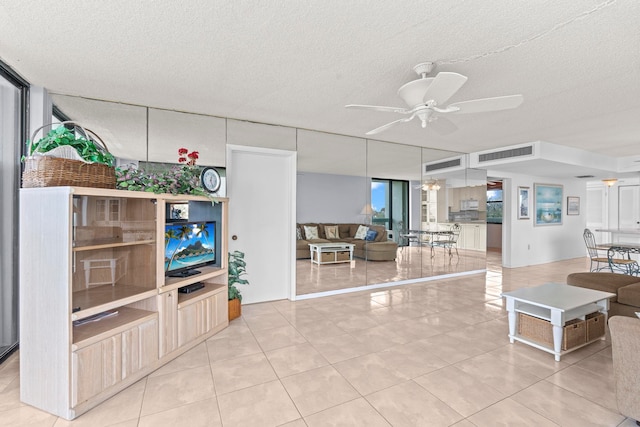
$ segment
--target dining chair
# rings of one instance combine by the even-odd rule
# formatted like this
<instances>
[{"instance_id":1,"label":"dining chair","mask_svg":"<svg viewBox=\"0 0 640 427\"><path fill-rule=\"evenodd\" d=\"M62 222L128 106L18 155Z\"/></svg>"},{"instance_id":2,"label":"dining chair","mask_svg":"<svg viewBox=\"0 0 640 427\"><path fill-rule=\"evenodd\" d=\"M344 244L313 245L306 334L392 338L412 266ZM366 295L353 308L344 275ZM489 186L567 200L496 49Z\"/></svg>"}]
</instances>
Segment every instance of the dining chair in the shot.
<instances>
[{"instance_id":1,"label":"dining chair","mask_svg":"<svg viewBox=\"0 0 640 427\"><path fill-rule=\"evenodd\" d=\"M583 234L584 239L590 261L590 272L600 271L604 269L611 268L610 264L610 260L608 256L600 253L606 250L605 248L599 248L596 243L595 238L592 232L587 228L585 228ZM600 268L600 264L604 264L604 266ZM595 268L593 267L595 262Z\"/></svg>"},{"instance_id":2,"label":"dining chair","mask_svg":"<svg viewBox=\"0 0 640 427\"><path fill-rule=\"evenodd\" d=\"M625 274L636 276L640 275L640 266L637 261L631 258L630 253L639 253L630 248L615 246L613 246L608 249L607 254L610 270L615 273L617 272Z\"/></svg>"},{"instance_id":3,"label":"dining chair","mask_svg":"<svg viewBox=\"0 0 640 427\"><path fill-rule=\"evenodd\" d=\"M419 242L419 236L415 233L408 230L404 229L399 232L399 245L401 253L404 252L404 247L410 247L412 242Z\"/></svg>"},{"instance_id":4,"label":"dining chair","mask_svg":"<svg viewBox=\"0 0 640 427\"><path fill-rule=\"evenodd\" d=\"M461 231L461 227L458 223L454 223L447 231L447 233L435 235L430 243L432 254L431 252L431 256L434 257L434 247L442 247L446 251L448 251L450 257L453 257L452 249L455 249L456 255L459 256L457 246L457 242Z\"/></svg>"}]
</instances>

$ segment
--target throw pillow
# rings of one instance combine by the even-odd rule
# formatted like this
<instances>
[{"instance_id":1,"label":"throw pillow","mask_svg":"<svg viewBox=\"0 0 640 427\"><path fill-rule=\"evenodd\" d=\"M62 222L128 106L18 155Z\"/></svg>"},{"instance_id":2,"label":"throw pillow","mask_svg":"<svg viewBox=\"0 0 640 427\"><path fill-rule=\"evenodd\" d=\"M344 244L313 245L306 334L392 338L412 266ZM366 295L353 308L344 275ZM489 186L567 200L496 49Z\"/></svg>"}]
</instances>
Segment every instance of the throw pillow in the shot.
<instances>
[{"instance_id":1,"label":"throw pillow","mask_svg":"<svg viewBox=\"0 0 640 427\"><path fill-rule=\"evenodd\" d=\"M304 226L305 234L306 239L309 240L315 239L319 239L317 226Z\"/></svg>"},{"instance_id":2,"label":"throw pillow","mask_svg":"<svg viewBox=\"0 0 640 427\"><path fill-rule=\"evenodd\" d=\"M296 236L297 240L301 240L303 239L302 237L302 233L300 228L298 227L296 227Z\"/></svg>"},{"instance_id":3,"label":"throw pillow","mask_svg":"<svg viewBox=\"0 0 640 427\"><path fill-rule=\"evenodd\" d=\"M366 236L369 229L368 227L363 225L359 225L355 235L354 238L355 239L359 239L364 240Z\"/></svg>"},{"instance_id":4,"label":"throw pillow","mask_svg":"<svg viewBox=\"0 0 640 427\"><path fill-rule=\"evenodd\" d=\"M325 226L325 235L327 239L340 239L339 235L338 226Z\"/></svg>"},{"instance_id":5,"label":"throw pillow","mask_svg":"<svg viewBox=\"0 0 640 427\"><path fill-rule=\"evenodd\" d=\"M366 234L366 236L364 240L369 241L374 241L378 233L377 231L369 229Z\"/></svg>"}]
</instances>

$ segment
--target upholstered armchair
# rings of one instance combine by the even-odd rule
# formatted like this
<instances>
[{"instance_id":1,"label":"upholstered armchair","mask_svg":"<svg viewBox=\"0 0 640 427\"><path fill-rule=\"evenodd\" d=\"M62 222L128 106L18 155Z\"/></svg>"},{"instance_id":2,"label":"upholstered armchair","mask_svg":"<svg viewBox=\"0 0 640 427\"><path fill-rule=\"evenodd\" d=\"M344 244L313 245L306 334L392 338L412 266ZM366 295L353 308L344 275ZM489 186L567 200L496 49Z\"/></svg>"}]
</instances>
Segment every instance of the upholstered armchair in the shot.
<instances>
[{"instance_id":1,"label":"upholstered armchair","mask_svg":"<svg viewBox=\"0 0 640 427\"><path fill-rule=\"evenodd\" d=\"M616 398L618 409L622 415L636 420L636 424L640 425L640 403L640 319L623 316L614 316L609 319L609 325L612 343L612 349L616 394Z\"/></svg>"}]
</instances>

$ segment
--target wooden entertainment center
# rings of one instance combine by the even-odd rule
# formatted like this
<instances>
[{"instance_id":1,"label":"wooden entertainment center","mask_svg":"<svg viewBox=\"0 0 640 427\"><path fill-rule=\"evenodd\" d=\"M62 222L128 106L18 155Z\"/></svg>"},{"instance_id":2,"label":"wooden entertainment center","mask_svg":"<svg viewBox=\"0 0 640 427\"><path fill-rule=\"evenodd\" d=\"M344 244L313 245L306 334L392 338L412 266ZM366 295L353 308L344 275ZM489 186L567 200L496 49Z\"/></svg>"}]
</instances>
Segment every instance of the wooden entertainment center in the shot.
<instances>
[{"instance_id":1,"label":"wooden entertainment center","mask_svg":"<svg viewBox=\"0 0 640 427\"><path fill-rule=\"evenodd\" d=\"M228 326L227 289L227 198L213 205L206 197L75 187L23 188L20 193L20 390L23 402L69 420L77 417ZM197 268L198 273L187 277L165 277L166 228L168 205L176 203L188 204L191 222L215 221L217 225L211 246L215 247L215 262ZM204 288L190 293L180 293L179 288L202 281Z\"/></svg>"}]
</instances>

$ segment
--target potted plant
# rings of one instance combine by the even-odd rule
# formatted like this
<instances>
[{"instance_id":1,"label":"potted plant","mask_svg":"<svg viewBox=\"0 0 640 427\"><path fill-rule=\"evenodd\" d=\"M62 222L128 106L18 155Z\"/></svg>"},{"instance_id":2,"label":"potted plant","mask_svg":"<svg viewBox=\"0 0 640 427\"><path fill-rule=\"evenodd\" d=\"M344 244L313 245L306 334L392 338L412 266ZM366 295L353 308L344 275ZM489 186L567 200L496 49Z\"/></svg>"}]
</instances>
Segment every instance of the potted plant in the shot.
<instances>
[{"instance_id":1,"label":"potted plant","mask_svg":"<svg viewBox=\"0 0 640 427\"><path fill-rule=\"evenodd\" d=\"M236 251L228 253L228 303L229 321L233 320L241 315L241 304L242 296L239 290L235 285L247 285L249 284L248 280L242 278L246 273L246 263L244 259L245 254L240 251Z\"/></svg>"}]
</instances>

